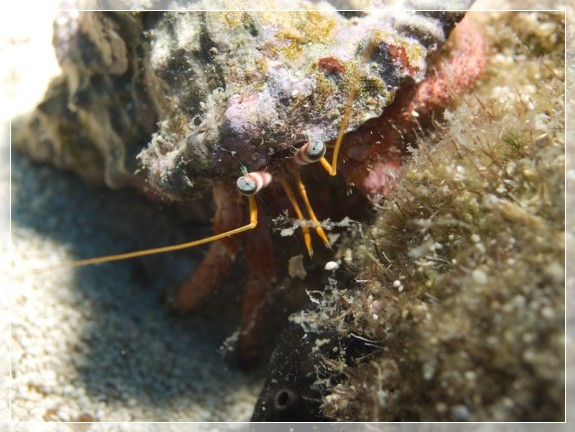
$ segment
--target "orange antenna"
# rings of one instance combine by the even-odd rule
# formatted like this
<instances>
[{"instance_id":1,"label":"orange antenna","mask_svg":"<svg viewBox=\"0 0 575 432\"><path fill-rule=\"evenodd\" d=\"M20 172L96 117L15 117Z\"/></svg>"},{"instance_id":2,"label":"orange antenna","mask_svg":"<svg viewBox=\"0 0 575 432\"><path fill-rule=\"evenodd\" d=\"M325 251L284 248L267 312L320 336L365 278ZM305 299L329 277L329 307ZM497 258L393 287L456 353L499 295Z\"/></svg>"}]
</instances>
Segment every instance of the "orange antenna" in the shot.
<instances>
[{"instance_id":1,"label":"orange antenna","mask_svg":"<svg viewBox=\"0 0 575 432\"><path fill-rule=\"evenodd\" d=\"M167 246L141 250L137 251L104 256L74 261L57 264L32 270L24 274L12 276L15 279L20 279L30 275L35 275L46 272L62 269L79 267L110 262L129 259L156 254L165 253L190 248L215 241L253 229L257 226L258 212L257 204L255 194L265 187L271 182L272 178L271 174L264 172L244 172L244 175L238 178L237 183L238 191L243 195L247 196L249 205L250 215L250 220L248 224L225 232L190 242Z\"/></svg>"},{"instance_id":2,"label":"orange antenna","mask_svg":"<svg viewBox=\"0 0 575 432\"><path fill-rule=\"evenodd\" d=\"M286 180L282 177L279 178L281 184L284 189L289 200L298 218L303 222L305 219L302 211L295 197L295 194L292 188ZM306 246L310 258L313 254L311 243L311 236L308 227L304 224L302 224L301 227L304 237L304 242Z\"/></svg>"},{"instance_id":3,"label":"orange antenna","mask_svg":"<svg viewBox=\"0 0 575 432\"><path fill-rule=\"evenodd\" d=\"M322 166L331 176L335 176L337 172L337 165L338 157L343 138L344 135L349 123L354 100L357 92L357 83L353 81L344 110L344 113L336 141L334 147L331 164L324 156L319 160ZM367 47L364 53L361 63L362 64L366 63L371 56L374 45L371 39L370 39Z\"/></svg>"},{"instance_id":4,"label":"orange antenna","mask_svg":"<svg viewBox=\"0 0 575 432\"><path fill-rule=\"evenodd\" d=\"M305 186L302 180L300 175L299 170L294 170L294 173L293 173L297 189L302 199L307 210L309 216L314 225L314 228L317 234L322 240L327 248L332 249L329 241L314 212L308 197Z\"/></svg>"}]
</instances>

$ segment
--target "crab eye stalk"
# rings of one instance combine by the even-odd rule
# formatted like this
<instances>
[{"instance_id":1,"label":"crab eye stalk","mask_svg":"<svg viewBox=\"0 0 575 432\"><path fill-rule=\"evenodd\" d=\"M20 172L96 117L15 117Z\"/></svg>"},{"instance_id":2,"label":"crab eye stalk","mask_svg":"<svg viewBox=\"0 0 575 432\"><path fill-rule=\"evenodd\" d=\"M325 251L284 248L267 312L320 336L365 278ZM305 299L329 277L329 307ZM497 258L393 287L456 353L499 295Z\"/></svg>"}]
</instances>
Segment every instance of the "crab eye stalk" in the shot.
<instances>
[{"instance_id":1,"label":"crab eye stalk","mask_svg":"<svg viewBox=\"0 0 575 432\"><path fill-rule=\"evenodd\" d=\"M324 142L320 140L313 140L305 144L295 153L294 157L294 161L299 165L306 165L311 163L315 163L321 160L324 156L326 152L326 146Z\"/></svg>"},{"instance_id":2,"label":"crab eye stalk","mask_svg":"<svg viewBox=\"0 0 575 432\"><path fill-rule=\"evenodd\" d=\"M238 190L242 195L247 196L252 196L256 194L263 188L269 185L272 179L272 175L266 172L249 172L241 176L237 179L236 184Z\"/></svg>"}]
</instances>

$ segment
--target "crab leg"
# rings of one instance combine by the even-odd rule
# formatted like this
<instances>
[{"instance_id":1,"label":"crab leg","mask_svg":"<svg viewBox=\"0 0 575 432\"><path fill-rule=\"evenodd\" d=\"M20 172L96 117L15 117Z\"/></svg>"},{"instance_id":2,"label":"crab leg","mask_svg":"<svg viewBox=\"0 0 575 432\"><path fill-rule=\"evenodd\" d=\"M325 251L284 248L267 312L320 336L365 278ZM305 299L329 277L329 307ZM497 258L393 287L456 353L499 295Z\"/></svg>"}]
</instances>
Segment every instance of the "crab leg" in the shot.
<instances>
[{"instance_id":1,"label":"crab leg","mask_svg":"<svg viewBox=\"0 0 575 432\"><path fill-rule=\"evenodd\" d=\"M244 212L241 205L239 205L237 192L232 188L226 185L221 184L214 186L213 192L216 205L216 213L214 219L214 230L220 234L212 236L222 240L212 244L206 255L190 277L178 289L174 296L170 301L175 309L182 312L192 310L202 302L213 290L219 286L227 271L235 261L236 255L243 243L242 239L231 235L238 233L237 229L229 229L238 223L236 222L243 218ZM240 232L256 227L258 218L257 205L253 196L248 197L250 205L250 224L239 228Z\"/></svg>"},{"instance_id":2,"label":"crab leg","mask_svg":"<svg viewBox=\"0 0 575 432\"><path fill-rule=\"evenodd\" d=\"M276 279L276 265L273 244L267 219L261 213L257 229L252 231L246 241L245 248L245 254L249 272L248 279L244 287L242 302L240 333L238 343L238 354L241 365L245 369L249 369L254 366L254 362L259 356L260 338L266 313L269 294Z\"/></svg>"}]
</instances>

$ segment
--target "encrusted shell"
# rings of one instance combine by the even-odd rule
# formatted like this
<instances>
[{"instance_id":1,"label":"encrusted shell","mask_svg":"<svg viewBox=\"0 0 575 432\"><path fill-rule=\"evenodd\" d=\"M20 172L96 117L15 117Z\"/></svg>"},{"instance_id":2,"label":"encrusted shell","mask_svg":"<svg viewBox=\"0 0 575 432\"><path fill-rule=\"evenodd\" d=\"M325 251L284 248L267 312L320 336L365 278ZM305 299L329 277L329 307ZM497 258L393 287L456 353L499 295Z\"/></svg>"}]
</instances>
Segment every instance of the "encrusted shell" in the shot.
<instances>
[{"instance_id":1,"label":"encrusted shell","mask_svg":"<svg viewBox=\"0 0 575 432\"><path fill-rule=\"evenodd\" d=\"M349 130L353 130L368 119L380 116L401 86L414 84L424 78L429 60L442 45L450 31L463 14L458 12L404 12L376 10L362 13L343 14L322 3L322 10L279 12L218 12L196 11L156 12L65 12L56 20L54 43L63 74L54 81L37 110L26 120L28 127L15 134L15 142L36 158L76 171L93 181L102 176L110 187L132 185L143 187L143 179L162 195L175 199L191 199L205 192L216 182L237 179L242 166L255 170L266 168L273 172L281 164L283 151L289 157L289 148L310 139L329 141L337 136L350 92L355 92ZM300 2L298 7L310 9L318 5Z\"/></svg>"}]
</instances>

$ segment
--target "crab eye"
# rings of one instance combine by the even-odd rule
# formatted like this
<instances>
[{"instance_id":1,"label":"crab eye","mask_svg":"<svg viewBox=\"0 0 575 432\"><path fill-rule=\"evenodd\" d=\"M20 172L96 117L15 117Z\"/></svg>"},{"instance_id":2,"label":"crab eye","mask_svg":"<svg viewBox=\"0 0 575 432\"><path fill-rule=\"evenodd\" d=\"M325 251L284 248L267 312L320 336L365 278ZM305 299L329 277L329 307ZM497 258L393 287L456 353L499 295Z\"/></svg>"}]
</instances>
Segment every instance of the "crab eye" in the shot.
<instances>
[{"instance_id":1,"label":"crab eye","mask_svg":"<svg viewBox=\"0 0 575 432\"><path fill-rule=\"evenodd\" d=\"M263 188L269 185L272 179L272 175L266 172L250 172L241 176L237 179L236 184L238 190L242 195L249 196L255 195L257 193Z\"/></svg>"},{"instance_id":2,"label":"crab eye","mask_svg":"<svg viewBox=\"0 0 575 432\"><path fill-rule=\"evenodd\" d=\"M314 140L305 144L295 153L294 157L294 161L299 165L304 165L317 162L325 155L326 151L326 146L324 142L320 140Z\"/></svg>"},{"instance_id":3,"label":"crab eye","mask_svg":"<svg viewBox=\"0 0 575 432\"><path fill-rule=\"evenodd\" d=\"M236 184L239 192L243 195L249 196L254 195L257 191L257 184L252 180L246 176L242 176L237 179L237 180Z\"/></svg>"},{"instance_id":4,"label":"crab eye","mask_svg":"<svg viewBox=\"0 0 575 432\"><path fill-rule=\"evenodd\" d=\"M316 162L320 160L324 156L326 152L326 147L324 142L319 140L314 140L309 146L306 153L307 158L311 160L312 162Z\"/></svg>"}]
</instances>

